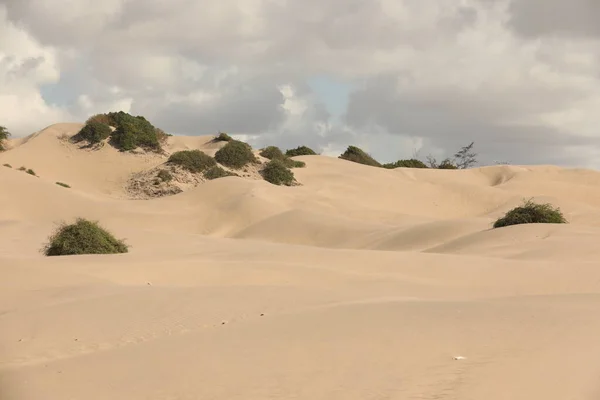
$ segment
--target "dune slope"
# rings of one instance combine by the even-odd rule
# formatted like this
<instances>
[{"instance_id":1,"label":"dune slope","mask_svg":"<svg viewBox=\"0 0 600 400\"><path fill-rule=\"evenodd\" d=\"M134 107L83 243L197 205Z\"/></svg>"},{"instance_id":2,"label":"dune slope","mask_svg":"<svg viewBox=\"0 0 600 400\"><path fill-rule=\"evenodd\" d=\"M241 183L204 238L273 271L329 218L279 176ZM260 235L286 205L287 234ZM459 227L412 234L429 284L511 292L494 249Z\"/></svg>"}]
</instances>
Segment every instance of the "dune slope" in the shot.
<instances>
[{"instance_id":1,"label":"dune slope","mask_svg":"<svg viewBox=\"0 0 600 400\"><path fill-rule=\"evenodd\" d=\"M14 168L0 167L0 394L2 399L391 399L597 399L600 394L600 275L597 240L600 236L600 172L544 166L499 166L460 170L379 169L324 156L297 156L308 166L293 170L302 187L278 187L263 181L234 177L217 179L172 196L148 200L126 200L124 183L132 173L151 169L164 162L166 155L121 153L108 146L93 150L80 148L65 139L79 131L81 124L56 124L25 139L13 140L11 150L0 154L0 164L11 164ZM128 254L106 256L44 257L38 252L57 222L77 217L96 219L132 246ZM491 230L493 221L528 197L560 206L570 223L565 225L523 225ZM212 155L219 147L208 137L170 137L166 152L198 147ZM38 178L17 170L21 164L36 171ZM70 189L55 185L56 180L72 184Z\"/></svg>"}]
</instances>

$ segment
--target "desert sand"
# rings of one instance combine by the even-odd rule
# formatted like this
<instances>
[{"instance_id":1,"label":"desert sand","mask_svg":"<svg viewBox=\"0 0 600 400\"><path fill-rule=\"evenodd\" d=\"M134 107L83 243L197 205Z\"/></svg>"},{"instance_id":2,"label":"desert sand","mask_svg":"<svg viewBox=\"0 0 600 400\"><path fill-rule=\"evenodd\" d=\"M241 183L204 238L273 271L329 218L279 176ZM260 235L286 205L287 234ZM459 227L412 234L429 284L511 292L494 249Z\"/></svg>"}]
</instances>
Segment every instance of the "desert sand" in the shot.
<instances>
[{"instance_id":1,"label":"desert sand","mask_svg":"<svg viewBox=\"0 0 600 400\"><path fill-rule=\"evenodd\" d=\"M600 399L600 172L551 166L492 166L462 170L378 169L326 156L301 156L307 167L293 170L301 186L279 187L263 181L232 177L217 179L176 195L147 200L130 200L122 188L131 174L165 163L165 155L120 153L109 145L97 150L80 149L66 139L81 129L82 124L56 124L24 139L14 139L0 160L14 168L0 167L0 399L5 400L259 399L362 400L370 399L553 400ZM94 219L130 245L130 253L120 255L45 257L39 251L57 223L78 217ZM551 203L563 211L570 224L533 224L491 229L493 221L528 198ZM219 148L206 137L170 137L167 151L198 148L210 153ZM39 178L17 170L21 166L34 169ZM56 180L71 185L70 190L56 185Z\"/></svg>"}]
</instances>

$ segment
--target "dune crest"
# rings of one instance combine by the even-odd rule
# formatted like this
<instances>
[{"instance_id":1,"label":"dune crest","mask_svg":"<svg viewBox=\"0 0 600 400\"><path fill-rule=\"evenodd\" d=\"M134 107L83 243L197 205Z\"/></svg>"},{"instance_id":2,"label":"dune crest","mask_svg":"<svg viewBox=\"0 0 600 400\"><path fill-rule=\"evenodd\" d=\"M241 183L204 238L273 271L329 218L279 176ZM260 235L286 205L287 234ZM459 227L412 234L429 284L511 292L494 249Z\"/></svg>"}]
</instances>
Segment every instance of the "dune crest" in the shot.
<instances>
[{"instance_id":1,"label":"dune crest","mask_svg":"<svg viewBox=\"0 0 600 400\"><path fill-rule=\"evenodd\" d=\"M148 151L120 152L109 144L88 147L68 140L84 126L77 123L54 124L25 138L10 140L9 150L0 154L0 392L3 400L38 399L323 399L548 399L597 399L600 394L600 344L600 277L598 241L600 234L600 172L551 166L491 166L465 170L383 169L318 155L294 157L307 165L293 170L301 186L275 186L260 178L259 167L211 181L190 175L182 190L135 200L128 188L134 178L151 185L172 152L199 149L212 157L225 144L212 136L168 137L162 153ZM39 250L59 221L72 221L78 217L96 220L131 246L127 254L44 257ZM560 207L569 224L523 224L492 230L492 222L528 198ZM34 170L36 176L17 169L22 166Z\"/></svg>"}]
</instances>

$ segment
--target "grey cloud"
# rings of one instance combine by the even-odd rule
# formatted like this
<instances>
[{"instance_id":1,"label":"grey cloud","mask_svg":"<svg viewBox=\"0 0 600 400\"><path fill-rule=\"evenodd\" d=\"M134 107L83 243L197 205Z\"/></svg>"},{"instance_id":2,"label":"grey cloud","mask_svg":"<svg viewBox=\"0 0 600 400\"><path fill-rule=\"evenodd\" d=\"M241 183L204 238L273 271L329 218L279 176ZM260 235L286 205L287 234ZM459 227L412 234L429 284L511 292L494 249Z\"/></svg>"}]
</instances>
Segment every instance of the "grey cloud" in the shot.
<instances>
[{"instance_id":1,"label":"grey cloud","mask_svg":"<svg viewBox=\"0 0 600 400\"><path fill-rule=\"evenodd\" d=\"M591 37L600 36L600 2L596 0L513 0L510 5L511 24L519 34L529 37L548 35L586 36Z\"/></svg>"},{"instance_id":2,"label":"grey cloud","mask_svg":"<svg viewBox=\"0 0 600 400\"><path fill-rule=\"evenodd\" d=\"M564 148L572 146L600 146L600 139L580 136L561 131L550 126L526 124L513 122L532 114L559 109L564 101L566 105L568 100L555 96L545 96L555 101L542 101L545 92L529 93L514 93L492 96L485 93L471 94L457 90L451 92L439 90L413 93L394 90L396 81L393 77L380 77L365 88L352 94L345 119L347 123L359 132L365 132L377 125L392 134L408 137L423 138L426 142L423 150L426 154L434 148L446 149L446 156L450 156L461 147L475 141L482 162L489 163L501 159L510 159L512 163L528 164L535 163L580 164L586 161L562 156Z\"/></svg>"},{"instance_id":3,"label":"grey cloud","mask_svg":"<svg viewBox=\"0 0 600 400\"><path fill-rule=\"evenodd\" d=\"M147 115L157 125L171 132L186 134L203 134L221 131L236 133L257 134L270 129L278 125L284 120L285 116L281 107L284 101L282 94L275 85L263 82L257 82L233 88L222 94L221 98L216 102L211 102L206 106L201 103L197 103L185 101L171 103L164 107L156 108L156 104L165 104L158 99L151 101L135 101L131 108L133 113Z\"/></svg>"}]
</instances>

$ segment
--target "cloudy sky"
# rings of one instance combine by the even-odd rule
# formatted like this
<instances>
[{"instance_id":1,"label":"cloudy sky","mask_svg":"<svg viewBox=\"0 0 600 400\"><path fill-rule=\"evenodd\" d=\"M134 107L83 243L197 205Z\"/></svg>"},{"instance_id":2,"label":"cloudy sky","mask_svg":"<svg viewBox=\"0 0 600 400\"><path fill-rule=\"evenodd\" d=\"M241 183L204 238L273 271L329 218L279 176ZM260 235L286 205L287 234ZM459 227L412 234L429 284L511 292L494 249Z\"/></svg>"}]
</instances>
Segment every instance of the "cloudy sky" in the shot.
<instances>
[{"instance_id":1,"label":"cloudy sky","mask_svg":"<svg viewBox=\"0 0 600 400\"><path fill-rule=\"evenodd\" d=\"M222 131L241 135L256 146L274 144L287 148L304 144L335 156L351 144L362 147L382 162L432 154L442 159L473 140L482 165L502 161L514 164L551 164L600 168L600 0L265 0L0 0L0 122L16 136L24 136L55 122L83 121L93 113L121 110L145 117L172 134L200 135Z\"/></svg>"}]
</instances>

